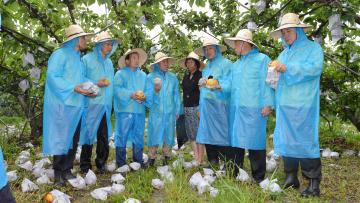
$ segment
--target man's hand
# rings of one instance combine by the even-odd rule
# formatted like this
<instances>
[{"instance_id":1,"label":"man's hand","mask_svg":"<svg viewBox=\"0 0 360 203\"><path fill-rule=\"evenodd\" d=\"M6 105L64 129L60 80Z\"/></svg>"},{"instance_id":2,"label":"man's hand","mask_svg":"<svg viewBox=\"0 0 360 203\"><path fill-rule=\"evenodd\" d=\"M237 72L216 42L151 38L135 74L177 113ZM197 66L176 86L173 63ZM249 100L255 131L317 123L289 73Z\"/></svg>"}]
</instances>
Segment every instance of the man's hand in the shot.
<instances>
[{"instance_id":1,"label":"man's hand","mask_svg":"<svg viewBox=\"0 0 360 203\"><path fill-rule=\"evenodd\" d=\"M276 67L275 68L276 71L281 72L282 72L282 73L286 71L286 67L285 64L281 64Z\"/></svg>"},{"instance_id":2,"label":"man's hand","mask_svg":"<svg viewBox=\"0 0 360 203\"><path fill-rule=\"evenodd\" d=\"M101 87L105 87L109 85L109 81L106 79L100 79L99 81L98 79L97 86Z\"/></svg>"},{"instance_id":3,"label":"man's hand","mask_svg":"<svg viewBox=\"0 0 360 203\"><path fill-rule=\"evenodd\" d=\"M267 117L272 111L270 107L264 107L261 112L263 117Z\"/></svg>"},{"instance_id":4,"label":"man's hand","mask_svg":"<svg viewBox=\"0 0 360 203\"><path fill-rule=\"evenodd\" d=\"M74 91L80 94L90 97L95 97L98 96L86 90L83 90L81 87L81 85L77 85L74 89Z\"/></svg>"}]
</instances>

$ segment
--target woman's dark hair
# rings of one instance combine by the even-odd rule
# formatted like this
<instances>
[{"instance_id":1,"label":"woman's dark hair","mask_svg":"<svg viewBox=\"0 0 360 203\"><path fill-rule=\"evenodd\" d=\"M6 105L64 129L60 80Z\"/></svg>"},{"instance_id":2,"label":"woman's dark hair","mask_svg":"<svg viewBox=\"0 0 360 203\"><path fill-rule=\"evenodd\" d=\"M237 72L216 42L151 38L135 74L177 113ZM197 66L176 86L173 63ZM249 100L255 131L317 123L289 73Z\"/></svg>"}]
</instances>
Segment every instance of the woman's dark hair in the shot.
<instances>
[{"instance_id":1,"label":"woman's dark hair","mask_svg":"<svg viewBox=\"0 0 360 203\"><path fill-rule=\"evenodd\" d=\"M139 56L138 52L135 52L131 53L127 55L126 54L125 60L129 60L131 55L136 54Z\"/></svg>"},{"instance_id":2,"label":"woman's dark hair","mask_svg":"<svg viewBox=\"0 0 360 203\"><path fill-rule=\"evenodd\" d=\"M198 71L200 68L200 62L199 61L192 58L187 58L185 61L185 67L188 60L193 60L195 63L195 65Z\"/></svg>"}]
</instances>

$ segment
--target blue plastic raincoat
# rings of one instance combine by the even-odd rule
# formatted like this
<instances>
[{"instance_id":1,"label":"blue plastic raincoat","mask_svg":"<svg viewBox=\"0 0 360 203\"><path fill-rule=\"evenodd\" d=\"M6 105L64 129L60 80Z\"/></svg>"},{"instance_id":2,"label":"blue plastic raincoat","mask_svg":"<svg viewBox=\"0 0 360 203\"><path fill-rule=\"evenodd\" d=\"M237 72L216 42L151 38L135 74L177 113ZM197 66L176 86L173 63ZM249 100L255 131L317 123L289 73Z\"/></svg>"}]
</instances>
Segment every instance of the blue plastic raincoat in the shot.
<instances>
[{"instance_id":1,"label":"blue plastic raincoat","mask_svg":"<svg viewBox=\"0 0 360 203\"><path fill-rule=\"evenodd\" d=\"M240 57L233 65L229 79L231 91L230 112L230 128L231 145L234 147L256 150L264 150L266 147L266 129L267 117L263 117L261 113L262 108L269 106L270 107L274 106L274 97L271 89L265 82L268 64L270 62L270 58L266 55L259 52L257 48L253 48L250 52L245 55Z\"/></svg>"},{"instance_id":2,"label":"blue plastic raincoat","mask_svg":"<svg viewBox=\"0 0 360 203\"><path fill-rule=\"evenodd\" d=\"M8 179L7 181L7 176L5 167L3 155L1 147L0 148L0 190L7 185Z\"/></svg>"},{"instance_id":3,"label":"blue plastic raincoat","mask_svg":"<svg viewBox=\"0 0 360 203\"><path fill-rule=\"evenodd\" d=\"M143 148L144 144L145 115L145 103L140 103L137 101L132 99L131 96L134 92L139 91L139 90L145 92L146 74L139 67L134 70L128 67L124 67L116 73L114 81L114 104L116 120L115 127L115 143L116 147L126 147L126 143L131 140L136 147Z\"/></svg>"},{"instance_id":4,"label":"blue plastic raincoat","mask_svg":"<svg viewBox=\"0 0 360 203\"><path fill-rule=\"evenodd\" d=\"M75 92L74 90L75 86L85 82L84 71L84 65L81 60L80 52L75 50L75 48L79 41L79 38L75 38L63 44L63 46L52 53L48 62L48 66L46 80L44 102L43 125L43 153L46 155L63 155L68 153L68 150L72 148L72 144L74 133L83 113L85 96Z\"/></svg>"},{"instance_id":5,"label":"blue plastic raincoat","mask_svg":"<svg viewBox=\"0 0 360 203\"><path fill-rule=\"evenodd\" d=\"M230 93L222 90L211 90L203 86L200 90L200 99L199 103L200 119L196 142L202 144L207 144L223 146L230 146L230 140L228 132L229 106ZM212 59L209 60L206 66L202 72L202 77L207 79L209 76L213 76L213 78L218 80L221 87L227 81L229 76L232 64L229 60L223 57L221 53L220 48L216 45L216 56Z\"/></svg>"},{"instance_id":6,"label":"blue plastic raincoat","mask_svg":"<svg viewBox=\"0 0 360 203\"><path fill-rule=\"evenodd\" d=\"M87 54L83 57L83 61L85 66L85 77L91 81L95 84L101 79L109 79L109 86L101 87L99 94L95 97L87 97L85 101L86 105L84 116L82 124L82 129L79 141L80 145L86 144L91 145L96 141L98 128L103 117L106 112L106 119L108 134L108 138L110 138L112 131L111 116L113 96L114 67L110 57L115 51L118 45L118 43L114 40L113 42L112 51L104 57L102 56L101 49L104 43L105 42L97 43L93 51Z\"/></svg>"},{"instance_id":7,"label":"blue plastic raincoat","mask_svg":"<svg viewBox=\"0 0 360 203\"><path fill-rule=\"evenodd\" d=\"M147 98L147 102L146 104L149 109L148 134L148 141L147 143L149 147L160 146L164 144L171 146L175 145L174 144L176 121L176 116L180 115L181 102L180 98L179 87L179 82L175 74L169 71L165 72L161 71L158 64L153 65L153 70L147 77L145 94ZM154 78L160 78L162 82L161 90L157 93L155 93L154 86Z\"/></svg>"},{"instance_id":8,"label":"blue plastic raincoat","mask_svg":"<svg viewBox=\"0 0 360 203\"><path fill-rule=\"evenodd\" d=\"M286 65L286 71L281 74L276 92L276 125L274 135L274 145L275 153L285 157L304 158L319 158L320 154L318 136L319 115L320 107L320 77L322 72L323 60L323 52L321 46L317 43L309 40L301 28L296 28L297 38L291 46L285 43L285 48L277 59Z\"/></svg>"}]
</instances>

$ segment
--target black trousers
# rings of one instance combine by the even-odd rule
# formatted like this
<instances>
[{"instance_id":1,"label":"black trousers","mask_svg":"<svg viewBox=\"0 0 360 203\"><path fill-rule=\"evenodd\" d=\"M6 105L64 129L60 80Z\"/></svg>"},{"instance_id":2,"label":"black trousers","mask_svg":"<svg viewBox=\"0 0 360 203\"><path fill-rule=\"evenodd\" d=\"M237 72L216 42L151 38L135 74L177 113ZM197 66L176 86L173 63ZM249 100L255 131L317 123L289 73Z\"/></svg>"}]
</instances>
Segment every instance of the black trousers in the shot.
<instances>
[{"instance_id":1,"label":"black trousers","mask_svg":"<svg viewBox=\"0 0 360 203\"><path fill-rule=\"evenodd\" d=\"M73 137L73 144L72 149L70 149L66 155L54 155L53 158L53 169L56 171L65 172L70 171L73 167L74 162L79 140L81 125L81 119L80 119Z\"/></svg>"},{"instance_id":2,"label":"black trousers","mask_svg":"<svg viewBox=\"0 0 360 203\"><path fill-rule=\"evenodd\" d=\"M8 183L7 185L2 188L1 187L0 194L0 203L14 203L16 202L14 198L10 189L10 187Z\"/></svg>"},{"instance_id":3,"label":"black trousers","mask_svg":"<svg viewBox=\"0 0 360 203\"><path fill-rule=\"evenodd\" d=\"M320 158L300 158L286 157L282 157L283 159L284 165L284 169L285 173L297 173L299 164L300 164L301 168L302 175L306 178L309 179L317 179L321 180L321 175L322 177L321 170L321 162Z\"/></svg>"},{"instance_id":4,"label":"black trousers","mask_svg":"<svg viewBox=\"0 0 360 203\"><path fill-rule=\"evenodd\" d=\"M264 179L266 171L266 150L248 150L249 152L249 157L252 175L255 181L259 183L260 182ZM232 152L230 157L234 163L236 167L234 167L234 175L236 176L238 173L238 167L243 169L244 158L245 154L245 150L246 149L233 147Z\"/></svg>"},{"instance_id":5,"label":"black trousers","mask_svg":"<svg viewBox=\"0 0 360 203\"><path fill-rule=\"evenodd\" d=\"M232 147L227 146L223 146L215 145L205 144L205 147L208 160L211 164L218 164L220 159L221 160L227 161L230 159L229 156L231 153L232 149L231 149Z\"/></svg>"},{"instance_id":6,"label":"black trousers","mask_svg":"<svg viewBox=\"0 0 360 203\"><path fill-rule=\"evenodd\" d=\"M104 168L108 158L109 152L108 131L106 117L106 112L103 116L98 128L97 135L96 156L95 163L97 168L100 169ZM92 168L91 164L91 160L92 152L93 145L83 145L82 148L80 159L80 168L82 171L86 171Z\"/></svg>"}]
</instances>

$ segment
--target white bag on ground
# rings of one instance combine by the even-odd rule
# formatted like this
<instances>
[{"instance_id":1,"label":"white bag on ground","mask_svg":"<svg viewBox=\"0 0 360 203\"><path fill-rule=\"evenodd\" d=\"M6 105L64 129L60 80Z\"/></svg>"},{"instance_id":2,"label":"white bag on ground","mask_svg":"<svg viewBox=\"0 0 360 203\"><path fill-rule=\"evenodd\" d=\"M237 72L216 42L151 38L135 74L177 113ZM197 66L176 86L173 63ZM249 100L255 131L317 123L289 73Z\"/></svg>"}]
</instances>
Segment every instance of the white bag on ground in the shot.
<instances>
[{"instance_id":1,"label":"white bag on ground","mask_svg":"<svg viewBox=\"0 0 360 203\"><path fill-rule=\"evenodd\" d=\"M86 188L86 183L84 178L83 178L78 174L76 178L73 179L69 179L68 182L75 188L81 190Z\"/></svg>"},{"instance_id":2,"label":"white bag on ground","mask_svg":"<svg viewBox=\"0 0 360 203\"><path fill-rule=\"evenodd\" d=\"M119 174L113 174L111 177L111 182L119 184L125 181L125 178L121 175L123 174L117 173Z\"/></svg>"},{"instance_id":3,"label":"white bag on ground","mask_svg":"<svg viewBox=\"0 0 360 203\"><path fill-rule=\"evenodd\" d=\"M43 158L43 159L36 161L33 167L34 168L43 168L52 163L51 162L49 159L50 158Z\"/></svg>"},{"instance_id":4,"label":"white bag on ground","mask_svg":"<svg viewBox=\"0 0 360 203\"><path fill-rule=\"evenodd\" d=\"M236 180L238 180L242 182L246 182L250 180L250 178L247 172L244 170L240 168L239 167L239 172L236 178Z\"/></svg>"},{"instance_id":5,"label":"white bag on ground","mask_svg":"<svg viewBox=\"0 0 360 203\"><path fill-rule=\"evenodd\" d=\"M50 179L54 179L54 170L52 169L47 169L46 168L45 173Z\"/></svg>"},{"instance_id":6,"label":"white bag on ground","mask_svg":"<svg viewBox=\"0 0 360 203\"><path fill-rule=\"evenodd\" d=\"M22 181L21 186L22 192L31 192L35 190L38 190L39 188L36 184L29 180L29 179L26 178Z\"/></svg>"},{"instance_id":7,"label":"white bag on ground","mask_svg":"<svg viewBox=\"0 0 360 203\"><path fill-rule=\"evenodd\" d=\"M90 193L91 195L94 199L95 199L104 201L108 199L107 198L108 192L102 188L99 188L94 190Z\"/></svg>"},{"instance_id":8,"label":"white bag on ground","mask_svg":"<svg viewBox=\"0 0 360 203\"><path fill-rule=\"evenodd\" d=\"M140 203L142 202L134 198L130 198L126 200L122 203Z\"/></svg>"},{"instance_id":9,"label":"white bag on ground","mask_svg":"<svg viewBox=\"0 0 360 203\"><path fill-rule=\"evenodd\" d=\"M110 172L111 172L115 171L116 167L116 162L114 159L112 162L106 165L106 170Z\"/></svg>"},{"instance_id":10,"label":"white bag on ground","mask_svg":"<svg viewBox=\"0 0 360 203\"><path fill-rule=\"evenodd\" d=\"M331 153L331 150L328 148L327 148L323 150L322 153L322 157L326 157L326 158L330 157Z\"/></svg>"},{"instance_id":11,"label":"white bag on ground","mask_svg":"<svg viewBox=\"0 0 360 203\"><path fill-rule=\"evenodd\" d=\"M32 171L33 167L33 165L31 161L26 161L26 162L22 164L18 164L19 167L26 170L27 171Z\"/></svg>"},{"instance_id":12,"label":"white bag on ground","mask_svg":"<svg viewBox=\"0 0 360 203\"><path fill-rule=\"evenodd\" d=\"M196 172L196 173L192 175L189 181L190 186L194 188L198 185L200 181L203 181L203 178L200 172Z\"/></svg>"},{"instance_id":13,"label":"white bag on ground","mask_svg":"<svg viewBox=\"0 0 360 203\"><path fill-rule=\"evenodd\" d=\"M87 185L92 185L96 183L97 179L97 178L95 174L92 170L89 170L86 175L84 179L85 179L86 186Z\"/></svg>"},{"instance_id":14,"label":"white bag on ground","mask_svg":"<svg viewBox=\"0 0 360 203\"><path fill-rule=\"evenodd\" d=\"M53 202L51 203L71 203L70 198L71 197L62 192L58 190L54 190L50 192L53 197Z\"/></svg>"},{"instance_id":15,"label":"white bag on ground","mask_svg":"<svg viewBox=\"0 0 360 203\"><path fill-rule=\"evenodd\" d=\"M204 175L208 175L212 176L214 173L215 172L211 169L207 168L203 168Z\"/></svg>"},{"instance_id":16,"label":"white bag on ground","mask_svg":"<svg viewBox=\"0 0 360 203\"><path fill-rule=\"evenodd\" d=\"M217 191L219 190L213 187L209 187L210 196L215 197L217 196L219 191Z\"/></svg>"},{"instance_id":17,"label":"white bag on ground","mask_svg":"<svg viewBox=\"0 0 360 203\"><path fill-rule=\"evenodd\" d=\"M211 185L216 179L216 177L211 175L205 175L203 179Z\"/></svg>"},{"instance_id":18,"label":"white bag on ground","mask_svg":"<svg viewBox=\"0 0 360 203\"><path fill-rule=\"evenodd\" d=\"M172 172L170 171L169 171L164 174L160 176L166 181L171 182L174 180L174 176Z\"/></svg>"},{"instance_id":19,"label":"white bag on ground","mask_svg":"<svg viewBox=\"0 0 360 203\"><path fill-rule=\"evenodd\" d=\"M342 156L346 157L350 157L355 155L355 151L354 150L350 150L349 149L345 150L342 154Z\"/></svg>"},{"instance_id":20,"label":"white bag on ground","mask_svg":"<svg viewBox=\"0 0 360 203\"><path fill-rule=\"evenodd\" d=\"M33 168L32 174L37 178L41 177L42 175L46 174L46 170L43 168Z\"/></svg>"},{"instance_id":21,"label":"white bag on ground","mask_svg":"<svg viewBox=\"0 0 360 203\"><path fill-rule=\"evenodd\" d=\"M157 171L159 174L160 175L165 175L168 171L169 173L169 166L165 165L167 166L159 166L157 167Z\"/></svg>"},{"instance_id":22,"label":"white bag on ground","mask_svg":"<svg viewBox=\"0 0 360 203\"><path fill-rule=\"evenodd\" d=\"M191 169L193 166L191 162L184 162L183 165L185 169Z\"/></svg>"},{"instance_id":23,"label":"white bag on ground","mask_svg":"<svg viewBox=\"0 0 360 203\"><path fill-rule=\"evenodd\" d=\"M109 193L113 194L117 194L121 193L125 190L125 186L121 184L118 184L114 183L111 187L111 192Z\"/></svg>"},{"instance_id":24,"label":"white bag on ground","mask_svg":"<svg viewBox=\"0 0 360 203\"><path fill-rule=\"evenodd\" d=\"M339 157L339 153L338 152L334 152L334 151L330 153L330 157L334 158L338 158Z\"/></svg>"},{"instance_id":25,"label":"white bag on ground","mask_svg":"<svg viewBox=\"0 0 360 203\"><path fill-rule=\"evenodd\" d=\"M277 164L276 160L272 157L268 160L267 158L266 161L266 171L268 172L272 172L276 169L277 165Z\"/></svg>"},{"instance_id":26,"label":"white bag on ground","mask_svg":"<svg viewBox=\"0 0 360 203\"><path fill-rule=\"evenodd\" d=\"M9 182L12 182L17 180L17 173L16 172L18 171L15 170L13 171L11 171L7 172L7 177Z\"/></svg>"},{"instance_id":27,"label":"white bag on ground","mask_svg":"<svg viewBox=\"0 0 360 203\"><path fill-rule=\"evenodd\" d=\"M267 177L266 179L261 182L260 183L260 187L265 191L269 191L274 193L279 192L281 192L281 188L280 187L277 183L277 179L274 179L270 181Z\"/></svg>"},{"instance_id":28,"label":"white bag on ground","mask_svg":"<svg viewBox=\"0 0 360 203\"><path fill-rule=\"evenodd\" d=\"M128 165L124 165L120 167L116 170L116 172L123 173L130 172L130 167Z\"/></svg>"},{"instance_id":29,"label":"white bag on ground","mask_svg":"<svg viewBox=\"0 0 360 203\"><path fill-rule=\"evenodd\" d=\"M46 174L43 174L41 177L37 178L36 183L39 185L48 184L52 184L52 183L49 178Z\"/></svg>"},{"instance_id":30,"label":"white bag on ground","mask_svg":"<svg viewBox=\"0 0 360 203\"><path fill-rule=\"evenodd\" d=\"M144 153L143 154L143 161L145 165L148 161L148 155Z\"/></svg>"},{"instance_id":31,"label":"white bag on ground","mask_svg":"<svg viewBox=\"0 0 360 203\"><path fill-rule=\"evenodd\" d=\"M137 162L133 162L129 164L130 168L135 171L139 170L141 168L141 164Z\"/></svg>"},{"instance_id":32,"label":"white bag on ground","mask_svg":"<svg viewBox=\"0 0 360 203\"><path fill-rule=\"evenodd\" d=\"M164 188L164 182L159 179L152 179L151 185L156 189L160 190Z\"/></svg>"},{"instance_id":33,"label":"white bag on ground","mask_svg":"<svg viewBox=\"0 0 360 203\"><path fill-rule=\"evenodd\" d=\"M202 194L207 191L210 186L210 185L207 181L203 180L202 181L201 179L197 185L198 194Z\"/></svg>"}]
</instances>

